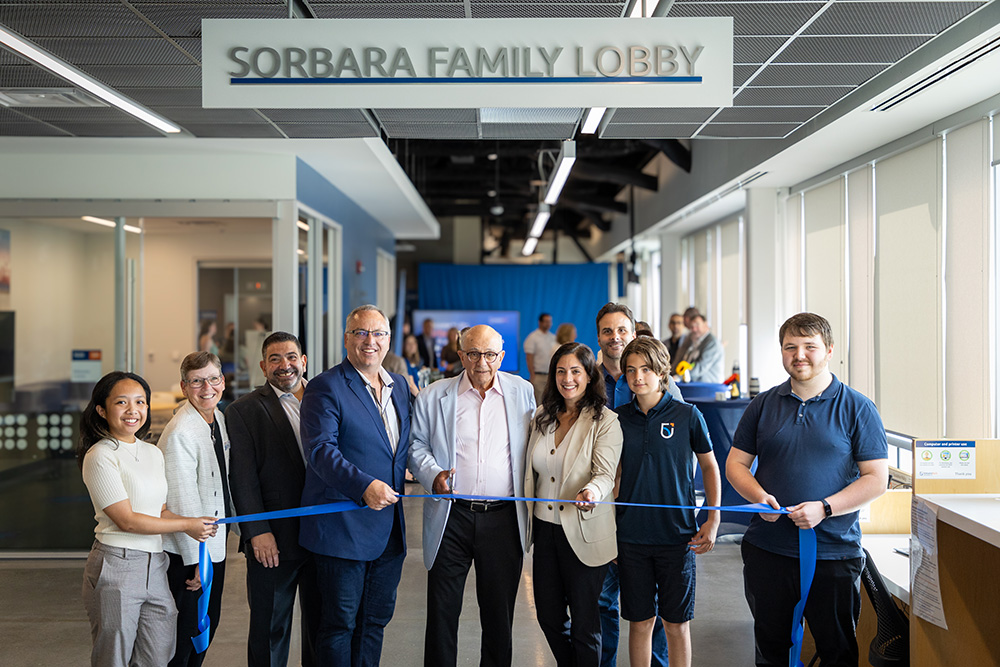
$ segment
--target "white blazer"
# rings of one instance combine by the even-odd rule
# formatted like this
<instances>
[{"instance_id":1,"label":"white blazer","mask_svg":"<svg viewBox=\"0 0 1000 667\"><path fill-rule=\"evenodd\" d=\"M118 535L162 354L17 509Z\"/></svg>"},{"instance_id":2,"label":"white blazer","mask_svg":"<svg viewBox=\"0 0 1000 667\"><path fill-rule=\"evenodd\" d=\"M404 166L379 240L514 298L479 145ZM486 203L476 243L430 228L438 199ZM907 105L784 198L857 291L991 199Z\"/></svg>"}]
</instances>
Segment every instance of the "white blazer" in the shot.
<instances>
[{"instance_id":1,"label":"white blazer","mask_svg":"<svg viewBox=\"0 0 1000 667\"><path fill-rule=\"evenodd\" d=\"M185 402L166 426L157 444L163 452L168 489L166 505L168 510L180 516L192 517L211 516L222 518L226 516L222 475L228 475L230 444L223 414L217 409L213 412L222 433L226 470L220 470L212 439L211 428L201 415L190 403ZM183 532L163 534L163 550L180 555L186 565L196 564L199 559L199 543ZM221 526L216 535L207 540L212 562L221 562L226 558L226 531Z\"/></svg>"},{"instance_id":2,"label":"white blazer","mask_svg":"<svg viewBox=\"0 0 1000 667\"><path fill-rule=\"evenodd\" d=\"M603 406L602 420L593 421L593 411L589 408L582 411L575 425L560 446L565 447L562 483L557 497L572 502L579 492L587 487L600 501L612 501L615 477L622 449L623 436L617 414ZM559 521L568 542L579 560L587 566L596 567L606 564L617 556L615 509L614 505L597 505L592 511L581 511L573 504L560 505ZM526 497L535 497L536 474L532 467L532 456L535 445L542 439L542 432L532 425L526 456L524 490ZM529 547L532 542L531 521L524 540ZM533 503L527 502L527 512L532 517Z\"/></svg>"},{"instance_id":3,"label":"white blazer","mask_svg":"<svg viewBox=\"0 0 1000 667\"><path fill-rule=\"evenodd\" d=\"M411 439L408 468L429 493L433 493L433 481L440 472L454 468L456 461L456 409L459 384L464 373L455 377L437 381L421 391L416 398L411 425ZM521 377L498 371L495 381L499 383L502 390L508 428L514 492L516 496L522 496L524 456L530 420L535 409L534 392L532 385ZM450 513L451 502L446 500L425 500L423 512L423 550L425 567L429 570L434 563ZM528 516L523 502L516 502L516 510L523 548Z\"/></svg>"}]
</instances>

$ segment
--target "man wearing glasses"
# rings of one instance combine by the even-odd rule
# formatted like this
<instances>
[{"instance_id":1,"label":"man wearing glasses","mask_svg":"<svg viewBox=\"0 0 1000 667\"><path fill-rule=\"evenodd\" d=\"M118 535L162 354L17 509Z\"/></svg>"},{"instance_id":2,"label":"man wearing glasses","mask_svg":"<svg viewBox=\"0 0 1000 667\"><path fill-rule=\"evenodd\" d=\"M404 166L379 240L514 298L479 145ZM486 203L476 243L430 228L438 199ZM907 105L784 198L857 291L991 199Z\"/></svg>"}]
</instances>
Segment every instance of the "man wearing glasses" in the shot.
<instances>
[{"instance_id":1,"label":"man wearing glasses","mask_svg":"<svg viewBox=\"0 0 1000 667\"><path fill-rule=\"evenodd\" d=\"M435 382L419 394L415 404L409 469L425 488L436 494L456 494L505 498L523 495L523 468L529 423L536 407L532 385L519 377L498 371L504 356L502 336L489 326L478 325L461 334L459 355L465 372L458 376ZM495 667L512 665L512 615L522 567L525 529L527 519L525 504L507 500L426 500L424 506L423 541L424 562L428 569L427 620L423 663L429 667L452 667L456 665L458 625L467 574L475 562L478 601L482 626L481 665Z\"/></svg>"},{"instance_id":2,"label":"man wearing glasses","mask_svg":"<svg viewBox=\"0 0 1000 667\"><path fill-rule=\"evenodd\" d=\"M211 352L201 351L187 355L180 364L181 388L187 402L180 407L164 429L158 443L164 455L164 470L168 485L166 508L181 516L213 516L221 518L233 515L228 480L230 443L223 414L216 408L226 387L219 358ZM169 555L168 582L178 610L176 652L169 666L202 665L206 653L196 653L191 638L198 635L198 600L201 594L201 583L198 569L199 543L184 533L163 534L163 550ZM215 572L208 610L210 621L210 642L218 626L225 578L226 539L228 531L221 531L206 541Z\"/></svg>"},{"instance_id":3,"label":"man wearing glasses","mask_svg":"<svg viewBox=\"0 0 1000 667\"><path fill-rule=\"evenodd\" d=\"M302 500L303 507L349 500L364 509L304 517L300 520L300 544L314 554L321 607L316 649L318 664L327 666L378 665L380 659L384 629L392 617L405 553L403 510L398 496L403 494L410 432L410 394L406 379L381 368L390 344L389 325L383 312L371 304L356 308L347 318L344 341L348 359L311 380L306 387L300 408L302 445L308 462Z\"/></svg>"}]
</instances>

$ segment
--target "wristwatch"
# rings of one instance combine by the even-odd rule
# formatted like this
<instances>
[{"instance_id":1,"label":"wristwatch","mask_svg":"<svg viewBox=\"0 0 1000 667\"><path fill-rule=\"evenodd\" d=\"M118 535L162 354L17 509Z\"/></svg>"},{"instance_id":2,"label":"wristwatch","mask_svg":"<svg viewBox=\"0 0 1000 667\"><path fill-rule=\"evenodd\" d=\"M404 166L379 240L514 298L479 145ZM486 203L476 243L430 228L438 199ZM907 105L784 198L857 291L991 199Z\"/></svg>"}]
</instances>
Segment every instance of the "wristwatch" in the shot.
<instances>
[{"instance_id":1,"label":"wristwatch","mask_svg":"<svg viewBox=\"0 0 1000 667\"><path fill-rule=\"evenodd\" d=\"M823 505L825 516L827 518L832 517L833 515L832 507L826 499L824 499L821 501Z\"/></svg>"}]
</instances>

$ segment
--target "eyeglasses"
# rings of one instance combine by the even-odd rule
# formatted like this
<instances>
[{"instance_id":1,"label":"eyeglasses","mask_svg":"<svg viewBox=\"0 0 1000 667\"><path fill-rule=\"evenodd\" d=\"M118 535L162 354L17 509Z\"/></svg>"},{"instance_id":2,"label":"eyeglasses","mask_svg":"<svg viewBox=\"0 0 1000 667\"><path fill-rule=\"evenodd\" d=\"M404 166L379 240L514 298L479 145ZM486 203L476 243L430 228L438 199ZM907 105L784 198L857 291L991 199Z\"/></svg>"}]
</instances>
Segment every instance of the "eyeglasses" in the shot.
<instances>
[{"instance_id":1,"label":"eyeglasses","mask_svg":"<svg viewBox=\"0 0 1000 667\"><path fill-rule=\"evenodd\" d=\"M185 384L195 389L199 389L205 385L206 383L214 387L219 385L224 381L224 376L217 375L206 378L196 378L189 380L185 380Z\"/></svg>"},{"instance_id":2,"label":"eyeglasses","mask_svg":"<svg viewBox=\"0 0 1000 667\"><path fill-rule=\"evenodd\" d=\"M371 336L377 341L379 341L389 337L390 333L391 332L379 330L373 330L357 329L346 332L351 335L357 340L364 340Z\"/></svg>"},{"instance_id":3,"label":"eyeglasses","mask_svg":"<svg viewBox=\"0 0 1000 667\"><path fill-rule=\"evenodd\" d=\"M499 354L498 352L489 351L485 352L473 351L463 352L467 358L474 363L478 363L481 358L483 358L489 363L493 363L498 358Z\"/></svg>"}]
</instances>

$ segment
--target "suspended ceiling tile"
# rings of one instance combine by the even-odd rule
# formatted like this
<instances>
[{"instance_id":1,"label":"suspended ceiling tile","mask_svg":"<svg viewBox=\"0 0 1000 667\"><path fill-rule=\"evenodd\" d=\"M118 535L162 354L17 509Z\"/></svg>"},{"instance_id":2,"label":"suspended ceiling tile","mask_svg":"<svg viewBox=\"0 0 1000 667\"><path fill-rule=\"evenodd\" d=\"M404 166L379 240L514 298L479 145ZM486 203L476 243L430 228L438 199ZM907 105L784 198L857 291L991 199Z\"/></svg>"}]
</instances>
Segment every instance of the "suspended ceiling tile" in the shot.
<instances>
[{"instance_id":1,"label":"suspended ceiling tile","mask_svg":"<svg viewBox=\"0 0 1000 667\"><path fill-rule=\"evenodd\" d=\"M891 64L898 61L928 40L929 36L880 36L846 37L800 36L774 60L778 63L878 63Z\"/></svg>"},{"instance_id":2,"label":"suspended ceiling tile","mask_svg":"<svg viewBox=\"0 0 1000 667\"><path fill-rule=\"evenodd\" d=\"M521 108L487 107L479 110L479 119L482 123L513 124L536 123L550 124L555 123L575 123L579 120L583 110L579 108Z\"/></svg>"},{"instance_id":3,"label":"suspended ceiling tile","mask_svg":"<svg viewBox=\"0 0 1000 667\"><path fill-rule=\"evenodd\" d=\"M77 66L92 65L112 65L125 62L137 65L190 65L193 61L167 40L161 37L133 38L101 38L85 37L83 38L43 38L35 40L37 44L62 59L72 63Z\"/></svg>"},{"instance_id":4,"label":"suspended ceiling tile","mask_svg":"<svg viewBox=\"0 0 1000 667\"><path fill-rule=\"evenodd\" d=\"M716 109L715 107L708 108L617 108L608 123L614 125L632 123L701 123L708 119Z\"/></svg>"},{"instance_id":5,"label":"suspended ceiling tile","mask_svg":"<svg viewBox=\"0 0 1000 667\"><path fill-rule=\"evenodd\" d=\"M986 3L983 2L837 2L825 12L805 31L805 35L899 35L903 34L920 35L935 35Z\"/></svg>"},{"instance_id":6,"label":"suspended ceiling tile","mask_svg":"<svg viewBox=\"0 0 1000 667\"><path fill-rule=\"evenodd\" d=\"M75 3L56 3L37 5L31 3L8 5L0 5L0 23L12 30L32 40L42 37L157 37L156 32L136 13L122 3L94 4L79 2Z\"/></svg>"},{"instance_id":7,"label":"suspended ceiling tile","mask_svg":"<svg viewBox=\"0 0 1000 667\"><path fill-rule=\"evenodd\" d=\"M119 92L142 104L153 107L158 106L181 107L202 107L202 91L200 87L163 88L143 87L120 87Z\"/></svg>"},{"instance_id":8,"label":"suspended ceiling tile","mask_svg":"<svg viewBox=\"0 0 1000 667\"><path fill-rule=\"evenodd\" d=\"M832 85L849 86L857 86L867 81L888 67L884 64L872 65L858 65L800 64L771 64L752 81L754 86L828 86Z\"/></svg>"},{"instance_id":9,"label":"suspended ceiling tile","mask_svg":"<svg viewBox=\"0 0 1000 667\"><path fill-rule=\"evenodd\" d=\"M69 136L67 133L56 128L42 123L32 122L14 122L0 121L0 136Z\"/></svg>"},{"instance_id":10,"label":"suspended ceiling tile","mask_svg":"<svg viewBox=\"0 0 1000 667\"><path fill-rule=\"evenodd\" d=\"M381 122L401 122L420 123L424 122L443 123L475 123L477 119L477 109L375 109L374 113Z\"/></svg>"},{"instance_id":11,"label":"suspended ceiling tile","mask_svg":"<svg viewBox=\"0 0 1000 667\"><path fill-rule=\"evenodd\" d=\"M429 123L383 122L382 127L390 138L429 139L479 139L478 125L474 123L455 123L447 124Z\"/></svg>"},{"instance_id":12,"label":"suspended ceiling tile","mask_svg":"<svg viewBox=\"0 0 1000 667\"><path fill-rule=\"evenodd\" d=\"M351 138L376 137L380 134L366 122L362 123L281 123L280 128L291 138Z\"/></svg>"},{"instance_id":13,"label":"suspended ceiling tile","mask_svg":"<svg viewBox=\"0 0 1000 667\"><path fill-rule=\"evenodd\" d=\"M242 123L238 124L224 124L192 123L184 124L184 128L196 136L206 138L281 138L281 133L269 123L263 122L259 124Z\"/></svg>"},{"instance_id":14,"label":"suspended ceiling tile","mask_svg":"<svg viewBox=\"0 0 1000 667\"><path fill-rule=\"evenodd\" d=\"M734 20L734 35L792 35L823 6L823 2L791 2L782 0L774 2L722 2L700 3L676 3L671 7L668 17L719 17L732 16Z\"/></svg>"},{"instance_id":15,"label":"suspended ceiling tile","mask_svg":"<svg viewBox=\"0 0 1000 667\"><path fill-rule=\"evenodd\" d=\"M264 114L273 121L280 123L341 123L368 122L361 110L357 109L260 109Z\"/></svg>"},{"instance_id":16,"label":"suspended ceiling tile","mask_svg":"<svg viewBox=\"0 0 1000 667\"><path fill-rule=\"evenodd\" d=\"M162 133L155 129L140 122L98 122L94 123L66 121L52 124L74 135L82 137L162 137Z\"/></svg>"},{"instance_id":17,"label":"suspended ceiling tile","mask_svg":"<svg viewBox=\"0 0 1000 667\"><path fill-rule=\"evenodd\" d=\"M742 86L760 67L759 65L734 65L733 70L733 86Z\"/></svg>"},{"instance_id":18,"label":"suspended ceiling tile","mask_svg":"<svg viewBox=\"0 0 1000 667\"><path fill-rule=\"evenodd\" d=\"M713 119L713 123L803 123L825 110L826 106L808 106L804 107L738 107L722 109Z\"/></svg>"},{"instance_id":19,"label":"suspended ceiling tile","mask_svg":"<svg viewBox=\"0 0 1000 667\"><path fill-rule=\"evenodd\" d=\"M114 88L123 87L146 87L151 86L174 87L195 87L201 85L201 67L197 65L126 65L94 65L80 68L95 78Z\"/></svg>"},{"instance_id":20,"label":"suspended ceiling tile","mask_svg":"<svg viewBox=\"0 0 1000 667\"><path fill-rule=\"evenodd\" d=\"M797 124L724 124L712 123L699 133L698 138L783 138L800 126Z\"/></svg>"},{"instance_id":21,"label":"suspended ceiling tile","mask_svg":"<svg viewBox=\"0 0 1000 667\"><path fill-rule=\"evenodd\" d=\"M851 92L854 87L823 86L825 87L779 88L747 87L734 100L735 106L829 106Z\"/></svg>"},{"instance_id":22,"label":"suspended ceiling tile","mask_svg":"<svg viewBox=\"0 0 1000 667\"><path fill-rule=\"evenodd\" d=\"M177 3L164 2L155 4L143 3L135 3L135 7L157 27L171 37L193 38L201 36L201 19L272 18L270 19L287 18L288 14L287 6L281 5L241 5L229 3L223 4Z\"/></svg>"},{"instance_id":23,"label":"suspended ceiling tile","mask_svg":"<svg viewBox=\"0 0 1000 667\"><path fill-rule=\"evenodd\" d=\"M63 122L96 123L100 122L125 123L135 122L132 116L114 107L66 107L58 108L31 107L17 109L23 114L42 121L53 123L58 125Z\"/></svg>"},{"instance_id":24,"label":"suspended ceiling tile","mask_svg":"<svg viewBox=\"0 0 1000 667\"><path fill-rule=\"evenodd\" d=\"M27 64L23 65L8 65L0 66L0 81L4 88L42 87L46 88L59 87L68 87L72 85L65 80L37 66Z\"/></svg>"},{"instance_id":25,"label":"suspended ceiling tile","mask_svg":"<svg viewBox=\"0 0 1000 667\"><path fill-rule=\"evenodd\" d=\"M573 137L577 126L576 123L551 123L533 122L517 124L511 123L488 123L482 122L482 139L520 139L524 140L539 139L567 140Z\"/></svg>"},{"instance_id":26,"label":"suspended ceiling tile","mask_svg":"<svg viewBox=\"0 0 1000 667\"><path fill-rule=\"evenodd\" d=\"M261 123L266 121L252 109L223 109L180 106L182 107L159 107L155 110L178 124L194 123Z\"/></svg>"},{"instance_id":27,"label":"suspended ceiling tile","mask_svg":"<svg viewBox=\"0 0 1000 667\"><path fill-rule=\"evenodd\" d=\"M662 123L658 124L650 123L638 123L634 124L608 125L601 134L602 139L618 138L623 139L671 138L690 138L693 134L700 127L701 123Z\"/></svg>"},{"instance_id":28,"label":"suspended ceiling tile","mask_svg":"<svg viewBox=\"0 0 1000 667\"><path fill-rule=\"evenodd\" d=\"M428 2L424 3L384 2L378 2L310 3L318 18L385 19L402 19L409 18L418 19L465 18L464 4L460 2Z\"/></svg>"},{"instance_id":29,"label":"suspended ceiling tile","mask_svg":"<svg viewBox=\"0 0 1000 667\"><path fill-rule=\"evenodd\" d=\"M623 4L619 2L480 2L474 1L471 5L473 18L617 18L621 16Z\"/></svg>"},{"instance_id":30,"label":"suspended ceiling tile","mask_svg":"<svg viewBox=\"0 0 1000 667\"><path fill-rule=\"evenodd\" d=\"M733 52L734 64L761 64L765 62L787 41L786 37L739 37L734 37L733 46Z\"/></svg>"}]
</instances>

